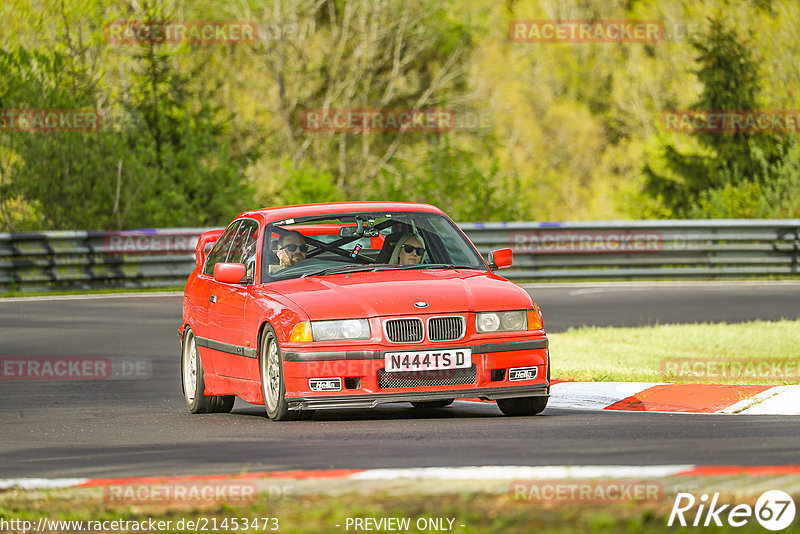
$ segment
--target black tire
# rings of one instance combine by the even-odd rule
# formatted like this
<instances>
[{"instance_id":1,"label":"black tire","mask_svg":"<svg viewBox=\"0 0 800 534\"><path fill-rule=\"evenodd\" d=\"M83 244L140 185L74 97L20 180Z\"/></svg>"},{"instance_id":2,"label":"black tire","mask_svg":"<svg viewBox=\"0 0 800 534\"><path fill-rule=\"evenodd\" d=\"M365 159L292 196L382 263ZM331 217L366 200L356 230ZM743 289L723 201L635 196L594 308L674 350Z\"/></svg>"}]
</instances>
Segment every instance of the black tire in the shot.
<instances>
[{"instance_id":1,"label":"black tire","mask_svg":"<svg viewBox=\"0 0 800 534\"><path fill-rule=\"evenodd\" d=\"M313 415L313 410L306 411L298 410L289 411L285 396L285 384L283 376L283 367L282 352L274 330L271 325L266 325L262 334L259 355L259 371L263 398L267 415L272 421L292 421L310 419Z\"/></svg>"},{"instance_id":2,"label":"black tire","mask_svg":"<svg viewBox=\"0 0 800 534\"><path fill-rule=\"evenodd\" d=\"M184 333L182 345L182 355L181 366L182 388L187 407L191 413L227 413L231 411L235 401L235 396L231 395L211 396L205 396L204 375L202 363L191 328L187 327Z\"/></svg>"},{"instance_id":3,"label":"black tire","mask_svg":"<svg viewBox=\"0 0 800 534\"><path fill-rule=\"evenodd\" d=\"M539 396L541 397L528 397L504 399L497 399L497 405L505 416L531 416L541 413L546 408L548 401L548 397Z\"/></svg>"},{"instance_id":4,"label":"black tire","mask_svg":"<svg viewBox=\"0 0 800 534\"><path fill-rule=\"evenodd\" d=\"M446 407L450 405L454 402L454 399L443 399L445 400L425 401L411 402L414 408L421 409L429 409L442 408Z\"/></svg>"}]
</instances>

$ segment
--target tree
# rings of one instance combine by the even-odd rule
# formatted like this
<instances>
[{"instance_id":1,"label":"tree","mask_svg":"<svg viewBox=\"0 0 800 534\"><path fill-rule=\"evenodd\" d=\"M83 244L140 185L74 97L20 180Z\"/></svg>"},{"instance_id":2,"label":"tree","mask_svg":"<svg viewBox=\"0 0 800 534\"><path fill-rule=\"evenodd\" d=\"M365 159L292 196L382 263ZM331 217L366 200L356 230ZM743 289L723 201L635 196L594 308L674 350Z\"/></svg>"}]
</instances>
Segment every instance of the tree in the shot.
<instances>
[{"instance_id":1,"label":"tree","mask_svg":"<svg viewBox=\"0 0 800 534\"><path fill-rule=\"evenodd\" d=\"M55 131L34 132L6 130L0 139L0 208L6 228L15 230L15 218L7 206L22 202L31 208L26 229L121 229L148 226L198 226L223 224L251 203L252 189L245 180L245 170L257 153L251 143L238 143L236 150L230 148L235 137L233 117L213 102L213 87L192 83L204 65L176 61L177 50L152 41L146 42L121 67L126 85L115 87L95 60L100 48L109 46L96 36L103 29L94 23L86 36L71 23L56 45L30 51L21 45L12 50L0 50L0 74L6 83L0 95L0 109L94 109L102 114L102 128L77 132ZM132 16L147 21L167 19L167 15L161 5L149 3Z\"/></svg>"},{"instance_id":2,"label":"tree","mask_svg":"<svg viewBox=\"0 0 800 534\"><path fill-rule=\"evenodd\" d=\"M419 162L399 161L384 169L376 186L375 198L390 200L423 202L435 205L447 212L449 216L459 221L515 220L518 216L516 198L519 192L518 182L512 177L502 175L496 158L492 157L485 172L476 163L480 154L453 146L449 136L432 139L424 155ZM491 142L487 141L479 148L478 153L490 154L494 151Z\"/></svg>"},{"instance_id":3,"label":"tree","mask_svg":"<svg viewBox=\"0 0 800 534\"><path fill-rule=\"evenodd\" d=\"M394 158L425 151L425 136L394 129L364 132L340 131L310 131L303 122L303 113L309 110L402 110L438 108L464 88L466 72L464 68L465 55L469 45L469 34L446 4L431 0L408 3L385 0L276 0L269 8L255 14L248 10L241 18L257 17L262 37L258 45L250 51L242 49L241 53L248 54L247 64L255 67L255 79L263 81L252 88L264 97L265 114L272 120L266 124L266 145L271 149L256 168L263 200L277 202L283 197L276 191L292 179L284 160L290 159L293 170L316 166L319 173L331 176L339 196L358 199Z\"/></svg>"},{"instance_id":4,"label":"tree","mask_svg":"<svg viewBox=\"0 0 800 534\"><path fill-rule=\"evenodd\" d=\"M231 149L233 116L214 103L214 87L208 88L202 84L192 84L192 80L200 79L205 66L201 63L190 65L188 73L183 72L175 57L176 51L150 39L140 43L130 77L131 82L122 96L124 121L116 125L124 134L130 154L137 156L131 163L147 184L146 194L136 198L136 206L128 205L135 218L156 226L197 226L222 224L247 207L254 191L244 180L245 169L258 152L251 144L235 153ZM145 22L171 19L159 3L145 4L138 16Z\"/></svg>"},{"instance_id":5,"label":"tree","mask_svg":"<svg viewBox=\"0 0 800 534\"><path fill-rule=\"evenodd\" d=\"M672 144L664 144L663 167L657 170L655 165L647 164L644 169L647 192L659 198L669 213L680 217L729 216L756 216L755 196L767 185L786 178L786 173L792 166L789 160L797 157L797 151L792 149L792 140L773 133L750 133L736 129L720 133L706 132L695 133L700 148L693 152L682 152ZM712 112L735 112L758 109L760 86L758 66L749 47L729 28L721 17L709 19L709 28L706 33L692 40L692 45L699 53L697 60L701 65L696 74L703 88L698 101L692 106L693 110Z\"/></svg>"},{"instance_id":6,"label":"tree","mask_svg":"<svg viewBox=\"0 0 800 534\"><path fill-rule=\"evenodd\" d=\"M25 128L17 129L12 125L2 135L2 150L0 202L6 226L11 230L15 230L15 222L5 207L14 199L24 199L32 209L32 214L41 228L73 228L102 221L103 203L98 201L104 194L104 178L115 156L122 148L121 140L112 135L107 136L90 129L75 132L63 131L30 131ZM96 109L90 75L78 69L69 56L53 50L39 50L30 52L23 48L12 50L0 50L0 76L8 82L0 103L3 110L28 110L47 109L68 110L85 109L90 113Z\"/></svg>"}]
</instances>

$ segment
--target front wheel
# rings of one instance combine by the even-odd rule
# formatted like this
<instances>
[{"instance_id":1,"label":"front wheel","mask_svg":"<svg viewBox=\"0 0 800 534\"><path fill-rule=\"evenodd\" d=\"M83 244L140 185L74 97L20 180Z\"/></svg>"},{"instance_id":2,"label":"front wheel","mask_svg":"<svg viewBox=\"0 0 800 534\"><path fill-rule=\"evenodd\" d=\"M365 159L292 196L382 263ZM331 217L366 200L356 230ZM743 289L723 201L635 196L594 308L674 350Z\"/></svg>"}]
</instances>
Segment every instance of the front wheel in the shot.
<instances>
[{"instance_id":1,"label":"front wheel","mask_svg":"<svg viewBox=\"0 0 800 534\"><path fill-rule=\"evenodd\" d=\"M289 421L309 419L313 415L313 411L303 411L299 410L289 411L285 396L285 383L283 375L282 354L274 329L268 324L264 330L261 341L259 364L262 392L267 416L274 421Z\"/></svg>"},{"instance_id":2,"label":"front wheel","mask_svg":"<svg viewBox=\"0 0 800 534\"><path fill-rule=\"evenodd\" d=\"M497 404L502 413L508 416L532 416L540 413L546 408L548 401L548 397L524 397L520 398L498 399Z\"/></svg>"},{"instance_id":3,"label":"front wheel","mask_svg":"<svg viewBox=\"0 0 800 534\"><path fill-rule=\"evenodd\" d=\"M226 413L231 411L235 401L235 395L210 396L205 395L204 375L202 363L197 347L195 337L191 329L187 327L183 337L182 350L182 387L187 407L191 413Z\"/></svg>"}]
</instances>

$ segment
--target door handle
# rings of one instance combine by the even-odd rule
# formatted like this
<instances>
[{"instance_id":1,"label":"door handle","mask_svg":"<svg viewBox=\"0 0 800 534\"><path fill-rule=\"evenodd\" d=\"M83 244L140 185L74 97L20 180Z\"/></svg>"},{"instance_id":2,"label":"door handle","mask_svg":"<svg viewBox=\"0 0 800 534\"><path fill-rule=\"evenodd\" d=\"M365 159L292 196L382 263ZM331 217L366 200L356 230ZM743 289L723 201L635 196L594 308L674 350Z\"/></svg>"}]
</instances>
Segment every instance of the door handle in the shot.
<instances>
[{"instance_id":1,"label":"door handle","mask_svg":"<svg viewBox=\"0 0 800 534\"><path fill-rule=\"evenodd\" d=\"M216 303L217 301L217 296L215 295L211 295L210 298L210 302L212 303Z\"/></svg>"}]
</instances>

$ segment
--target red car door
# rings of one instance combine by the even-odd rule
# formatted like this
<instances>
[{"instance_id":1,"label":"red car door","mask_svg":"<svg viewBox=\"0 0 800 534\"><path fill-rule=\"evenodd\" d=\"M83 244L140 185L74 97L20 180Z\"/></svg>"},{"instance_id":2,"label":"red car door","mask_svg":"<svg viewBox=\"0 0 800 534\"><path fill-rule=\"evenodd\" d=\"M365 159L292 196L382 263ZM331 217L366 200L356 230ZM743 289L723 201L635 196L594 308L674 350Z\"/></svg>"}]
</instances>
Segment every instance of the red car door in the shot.
<instances>
[{"instance_id":1,"label":"red car door","mask_svg":"<svg viewBox=\"0 0 800 534\"><path fill-rule=\"evenodd\" d=\"M238 378L247 378L251 375L257 353L256 348L250 340L247 331L246 317L249 288L255 281L256 251L259 224L251 219L243 219L233 240L226 258L226 263L243 263L246 268L246 277L239 283L229 284L216 282L210 296L209 318L215 350L214 363L215 375Z\"/></svg>"},{"instance_id":2,"label":"red car door","mask_svg":"<svg viewBox=\"0 0 800 534\"><path fill-rule=\"evenodd\" d=\"M187 292L191 293L189 305L191 306L191 318L190 325L193 329L200 354L202 358L204 372L210 374L218 374L216 367L219 353L216 341L219 335L213 313L217 293L221 284L214 279L213 274L215 265L226 261L231 246L241 223L235 220L223 233L214 245L207 257L202 271L194 280L191 288L187 288Z\"/></svg>"}]
</instances>

